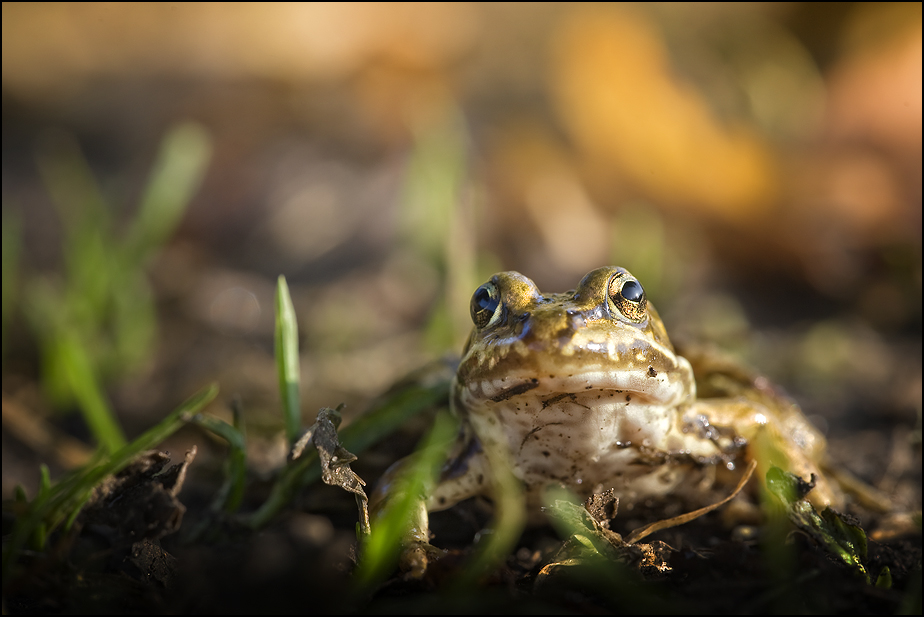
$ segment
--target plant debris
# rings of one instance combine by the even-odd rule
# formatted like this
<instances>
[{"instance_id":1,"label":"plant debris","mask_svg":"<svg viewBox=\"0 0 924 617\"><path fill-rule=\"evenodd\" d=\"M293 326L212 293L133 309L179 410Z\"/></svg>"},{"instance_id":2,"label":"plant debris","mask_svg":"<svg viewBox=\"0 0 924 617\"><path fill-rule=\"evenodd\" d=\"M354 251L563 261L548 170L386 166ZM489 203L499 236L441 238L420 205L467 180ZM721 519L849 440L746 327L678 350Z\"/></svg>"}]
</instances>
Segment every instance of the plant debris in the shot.
<instances>
[{"instance_id":1,"label":"plant debris","mask_svg":"<svg viewBox=\"0 0 924 617\"><path fill-rule=\"evenodd\" d=\"M83 525L101 525L111 528L115 533L113 540L117 543L133 543L143 540L157 541L179 529L186 509L177 497L185 481L187 470L198 450L194 447L186 455L184 461L163 471L170 460L169 453L152 450L141 454L123 470L99 484L80 517Z\"/></svg>"},{"instance_id":2,"label":"plant debris","mask_svg":"<svg viewBox=\"0 0 924 617\"><path fill-rule=\"evenodd\" d=\"M370 525L368 499L363 489L365 482L350 468L350 464L357 460L357 456L348 451L341 445L337 431L342 419L340 412L342 405L337 408L322 408L317 416L317 420L294 445L291 455L292 460L299 458L309 443L313 444L318 451L322 470L321 480L326 484L339 487L354 494L360 514L359 524L360 532L364 536L370 533Z\"/></svg>"},{"instance_id":3,"label":"plant debris","mask_svg":"<svg viewBox=\"0 0 924 617\"><path fill-rule=\"evenodd\" d=\"M857 521L851 517L836 512L829 507L825 508L820 515L804 497L808 494L814 484L814 478L809 482L776 467L771 467L767 474L767 485L770 490L784 505L789 518L798 528L807 534L818 544L837 557L857 572L869 583L870 577L864 565L867 554L867 539L866 534Z\"/></svg>"}]
</instances>

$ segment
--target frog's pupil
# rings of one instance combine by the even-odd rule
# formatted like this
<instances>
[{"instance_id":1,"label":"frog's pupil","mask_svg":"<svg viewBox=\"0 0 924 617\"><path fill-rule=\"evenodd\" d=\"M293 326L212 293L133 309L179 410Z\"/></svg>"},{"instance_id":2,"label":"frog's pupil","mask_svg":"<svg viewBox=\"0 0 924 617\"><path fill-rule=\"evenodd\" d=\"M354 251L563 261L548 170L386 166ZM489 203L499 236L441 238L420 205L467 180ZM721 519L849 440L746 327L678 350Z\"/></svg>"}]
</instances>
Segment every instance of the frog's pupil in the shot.
<instances>
[{"instance_id":1,"label":"frog's pupil","mask_svg":"<svg viewBox=\"0 0 924 617\"><path fill-rule=\"evenodd\" d=\"M479 327L484 327L488 323L498 307L499 301L499 297L494 286L490 284L485 284L478 288L473 295L471 303L471 315L474 323Z\"/></svg>"},{"instance_id":2,"label":"frog's pupil","mask_svg":"<svg viewBox=\"0 0 924 617\"><path fill-rule=\"evenodd\" d=\"M489 290L485 286L481 286L475 293L474 303L479 310L483 310L493 312L497 305L497 298L493 298Z\"/></svg>"},{"instance_id":3,"label":"frog's pupil","mask_svg":"<svg viewBox=\"0 0 924 617\"><path fill-rule=\"evenodd\" d=\"M629 280L625 282L621 290L622 296L626 299L633 302L640 302L644 294L644 291L641 285L636 281Z\"/></svg>"}]
</instances>

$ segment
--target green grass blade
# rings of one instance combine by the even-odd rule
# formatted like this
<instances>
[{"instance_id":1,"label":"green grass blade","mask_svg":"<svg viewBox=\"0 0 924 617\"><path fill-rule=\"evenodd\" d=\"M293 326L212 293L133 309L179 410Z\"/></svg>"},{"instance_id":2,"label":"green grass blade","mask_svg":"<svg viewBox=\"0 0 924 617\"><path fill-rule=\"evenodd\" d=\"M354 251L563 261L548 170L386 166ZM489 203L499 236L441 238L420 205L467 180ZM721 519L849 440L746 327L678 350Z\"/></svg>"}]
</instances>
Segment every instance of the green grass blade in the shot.
<instances>
[{"instance_id":1,"label":"green grass blade","mask_svg":"<svg viewBox=\"0 0 924 617\"><path fill-rule=\"evenodd\" d=\"M389 501L384 512L373 522L372 530L363 545L362 556L355 572L355 582L363 594L374 588L393 572L398 562L402 542L418 508L425 507L421 502L422 496L428 492L426 488L433 486L441 464L445 459L447 450L457 429L457 422L446 413L437 414L434 425L429 433L421 443L408 468L404 470L402 486L393 500Z\"/></svg>"},{"instance_id":2,"label":"green grass blade","mask_svg":"<svg viewBox=\"0 0 924 617\"><path fill-rule=\"evenodd\" d=\"M38 498L42 498L50 493L51 485L50 472L48 466L43 463L40 467L40 481L38 489ZM32 545L35 550L39 551L44 550L47 533L47 528L44 522L38 524L32 534Z\"/></svg>"},{"instance_id":3,"label":"green grass blade","mask_svg":"<svg viewBox=\"0 0 924 617\"><path fill-rule=\"evenodd\" d=\"M278 279L275 307L276 314L275 325L275 352L287 441L290 449L299 437L301 422L299 379L298 332L296 316L285 277L280 275Z\"/></svg>"},{"instance_id":4,"label":"green grass blade","mask_svg":"<svg viewBox=\"0 0 924 617\"><path fill-rule=\"evenodd\" d=\"M424 410L437 407L448 407L449 382L440 380L432 384L414 384L400 389L386 395L366 413L349 424L340 432L341 440L344 447L355 454L362 452L396 430L413 417Z\"/></svg>"},{"instance_id":5,"label":"green grass blade","mask_svg":"<svg viewBox=\"0 0 924 617\"><path fill-rule=\"evenodd\" d=\"M62 252L67 281L65 303L68 314L79 319L83 323L92 322L93 329L101 326L111 285L111 270L114 266L110 211L97 181L76 140L71 134L47 132L40 141L36 153L37 164L45 187L51 197L62 225Z\"/></svg>"},{"instance_id":6,"label":"green grass blade","mask_svg":"<svg viewBox=\"0 0 924 617\"><path fill-rule=\"evenodd\" d=\"M201 184L211 157L212 145L208 132L200 125L195 123L185 123L173 128L163 140L153 171L143 195L138 212L127 235L126 250L129 264L139 264L168 240L181 219L189 202Z\"/></svg>"},{"instance_id":7,"label":"green grass blade","mask_svg":"<svg viewBox=\"0 0 924 617\"><path fill-rule=\"evenodd\" d=\"M93 486L103 478L120 470L141 452L153 448L185 424L193 414L197 413L216 397L219 390L217 384L212 384L189 398L159 423L141 435L130 444L111 456L106 464L97 468L89 475L88 480Z\"/></svg>"},{"instance_id":8,"label":"green grass blade","mask_svg":"<svg viewBox=\"0 0 924 617\"><path fill-rule=\"evenodd\" d=\"M514 475L509 453L503 448L485 448L485 453L494 476L494 485L491 495L494 501L494 518L491 524L492 533L486 535L485 540L479 547L457 583L458 588L475 587L481 578L491 573L512 551L519 539L526 524L526 496L522 484Z\"/></svg>"},{"instance_id":9,"label":"green grass blade","mask_svg":"<svg viewBox=\"0 0 924 617\"><path fill-rule=\"evenodd\" d=\"M105 396L96 376L92 362L87 351L75 334L62 328L52 343L52 354L57 357L63 376L75 398L87 423L99 445L108 452L114 452L125 446L126 439Z\"/></svg>"},{"instance_id":10,"label":"green grass blade","mask_svg":"<svg viewBox=\"0 0 924 617\"><path fill-rule=\"evenodd\" d=\"M234 512L239 506L242 501L246 477L246 446L245 435L239 421L239 413L235 407L235 425L231 425L218 418L201 414L197 414L190 420L228 441L229 451L226 463L226 480L218 492L213 505L214 511L223 510L227 512Z\"/></svg>"},{"instance_id":11,"label":"green grass blade","mask_svg":"<svg viewBox=\"0 0 924 617\"><path fill-rule=\"evenodd\" d=\"M95 220L105 215L106 202L94 175L75 138L70 133L59 131L47 131L39 140L36 150L36 160L43 183L50 195L63 224L65 234L72 233L80 229L84 220Z\"/></svg>"},{"instance_id":12,"label":"green grass blade","mask_svg":"<svg viewBox=\"0 0 924 617\"><path fill-rule=\"evenodd\" d=\"M149 359L157 335L157 320L155 303L152 292L145 277L137 270L130 271L126 268L122 268L114 277L114 285L111 296L111 318L109 323L113 346L112 353L108 354L100 363L100 371L102 375L121 377L129 368L139 366Z\"/></svg>"}]
</instances>

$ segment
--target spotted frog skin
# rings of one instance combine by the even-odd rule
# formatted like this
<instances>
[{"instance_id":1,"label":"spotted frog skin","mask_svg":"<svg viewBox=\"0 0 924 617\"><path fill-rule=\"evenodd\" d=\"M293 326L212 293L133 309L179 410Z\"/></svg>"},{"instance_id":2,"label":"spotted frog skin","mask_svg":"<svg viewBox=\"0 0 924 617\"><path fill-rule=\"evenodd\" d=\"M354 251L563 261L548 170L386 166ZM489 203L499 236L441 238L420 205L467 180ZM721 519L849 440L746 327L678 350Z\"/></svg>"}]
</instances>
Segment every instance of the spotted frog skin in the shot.
<instances>
[{"instance_id":1,"label":"spotted frog skin","mask_svg":"<svg viewBox=\"0 0 924 617\"><path fill-rule=\"evenodd\" d=\"M536 512L548 485L561 485L583 497L612 488L620 499L620 510L651 501L672 501L699 507L713 497L712 490L731 483L752 458L759 460L758 474L765 474L770 462L808 479L814 473L817 483L810 496L817 505L837 503L838 497L817 467L824 449L824 439L790 400L776 393L766 381L719 366L703 368L703 378L722 385L710 387L712 398L697 398L697 382L690 361L676 353L655 308L648 302L641 283L622 267L602 267L587 274L573 291L544 295L530 279L516 272L498 273L475 291L471 301L472 330L452 385L451 403L462 424L459 440L436 485L431 487L413 535L419 542L428 542L427 514L476 495L492 496L499 484L495 466L506 465L525 490L527 509Z\"/></svg>"}]
</instances>

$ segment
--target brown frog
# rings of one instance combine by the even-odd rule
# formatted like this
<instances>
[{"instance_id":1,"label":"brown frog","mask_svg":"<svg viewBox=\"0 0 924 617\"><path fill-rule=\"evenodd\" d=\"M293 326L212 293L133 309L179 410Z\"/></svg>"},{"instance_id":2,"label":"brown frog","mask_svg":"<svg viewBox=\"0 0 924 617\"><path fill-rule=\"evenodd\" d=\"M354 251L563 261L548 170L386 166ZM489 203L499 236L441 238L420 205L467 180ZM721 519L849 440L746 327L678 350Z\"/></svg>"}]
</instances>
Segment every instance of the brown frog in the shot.
<instances>
[{"instance_id":1,"label":"brown frog","mask_svg":"<svg viewBox=\"0 0 924 617\"><path fill-rule=\"evenodd\" d=\"M463 424L459 440L437 483L428 489L409 538L420 543L428 543L428 511L442 510L476 494L496 497L508 469L524 489L528 511L537 513L546 486L561 485L583 497L613 488L622 508L649 501L674 500L697 507L715 496L711 489L732 483L751 460L758 459L761 478L771 463L806 479L814 475L816 483L809 497L817 505L837 504L839 495L817 467L825 446L824 439L790 400L776 393L765 381L720 366L703 369L705 377L719 377L726 386L711 387L713 398L699 398L691 362L676 353L655 308L648 301L641 283L622 267L602 267L587 274L573 291L544 295L531 280L516 272L498 273L475 291L470 304L474 326L452 384L451 405ZM391 488L390 473L372 498L380 503Z\"/></svg>"}]
</instances>

